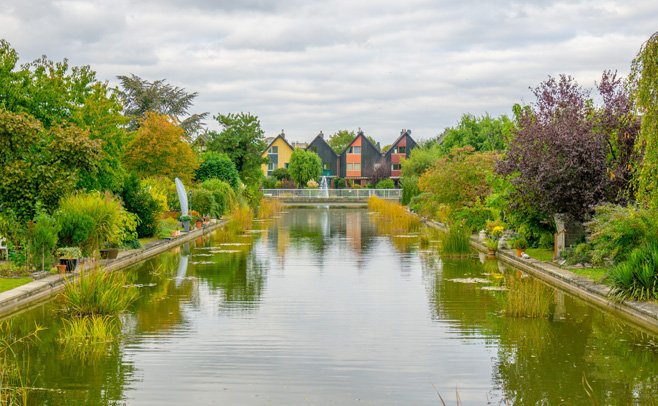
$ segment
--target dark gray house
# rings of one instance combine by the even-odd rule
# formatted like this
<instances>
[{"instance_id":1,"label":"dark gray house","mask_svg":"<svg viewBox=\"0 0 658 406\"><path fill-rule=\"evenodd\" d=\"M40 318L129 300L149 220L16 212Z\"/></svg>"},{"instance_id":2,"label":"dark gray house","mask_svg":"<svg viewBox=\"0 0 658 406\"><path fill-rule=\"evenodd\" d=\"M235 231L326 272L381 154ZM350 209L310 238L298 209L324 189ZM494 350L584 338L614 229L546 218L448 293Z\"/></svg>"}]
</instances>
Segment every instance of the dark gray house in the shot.
<instances>
[{"instance_id":1,"label":"dark gray house","mask_svg":"<svg viewBox=\"0 0 658 406\"><path fill-rule=\"evenodd\" d=\"M383 160L382 154L377 147L369 141L360 128L357 135L340 155L340 175L346 179L350 179L354 184L367 185L374 176L377 169L381 164Z\"/></svg>"},{"instance_id":2,"label":"dark gray house","mask_svg":"<svg viewBox=\"0 0 658 406\"><path fill-rule=\"evenodd\" d=\"M323 165L322 175L329 177L340 177L339 168L339 158L338 156L324 139L324 135L321 131L311 142L306 149L308 151L312 151L318 154L322 161Z\"/></svg>"},{"instance_id":3,"label":"dark gray house","mask_svg":"<svg viewBox=\"0 0 658 406\"><path fill-rule=\"evenodd\" d=\"M411 130L403 129L398 137L391 146L389 150L384 154L385 162L388 167L390 177L395 180L399 179L401 175L401 161L408 158L412 149L416 147L416 143L411 136Z\"/></svg>"}]
</instances>

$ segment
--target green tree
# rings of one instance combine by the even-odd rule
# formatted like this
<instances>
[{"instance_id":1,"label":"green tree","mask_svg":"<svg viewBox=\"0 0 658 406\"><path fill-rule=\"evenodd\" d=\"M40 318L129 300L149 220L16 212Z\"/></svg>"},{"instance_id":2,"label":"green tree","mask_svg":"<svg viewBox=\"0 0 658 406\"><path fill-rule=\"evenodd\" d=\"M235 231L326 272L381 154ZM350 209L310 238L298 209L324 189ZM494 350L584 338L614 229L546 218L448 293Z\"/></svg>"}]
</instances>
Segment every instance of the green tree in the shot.
<instances>
[{"instance_id":1,"label":"green tree","mask_svg":"<svg viewBox=\"0 0 658 406\"><path fill-rule=\"evenodd\" d=\"M189 110L192 106L194 99L198 96L197 92L189 93L183 88L168 84L165 79L149 82L133 74L129 76L118 76L122 88L120 95L123 102L126 116L131 118L129 127L134 130L138 127L148 112L152 112L168 116L174 124L180 126L184 131L188 139L194 138L204 125L203 121L209 113L193 114L188 116Z\"/></svg>"},{"instance_id":2,"label":"green tree","mask_svg":"<svg viewBox=\"0 0 658 406\"><path fill-rule=\"evenodd\" d=\"M658 69L658 32L656 32L643 45L632 63L630 79L632 84L632 92L637 109L641 112L642 116L641 130L636 145L638 150L643 150L644 154L637 175L637 195L638 199L653 208L658 208Z\"/></svg>"},{"instance_id":3,"label":"green tree","mask_svg":"<svg viewBox=\"0 0 658 406\"><path fill-rule=\"evenodd\" d=\"M221 132L210 131L208 135L209 139L207 146L208 150L226 154L234 162L242 180L246 183L253 184L258 183L262 175L261 166L263 159L261 155L266 146L264 135L258 117L248 113L230 114L224 115L220 114L214 117L222 127Z\"/></svg>"},{"instance_id":4,"label":"green tree","mask_svg":"<svg viewBox=\"0 0 658 406\"><path fill-rule=\"evenodd\" d=\"M443 133L439 136L439 148L442 154L446 154L456 147L464 147L468 145L472 146L477 151L501 151L505 149L511 137L511 135L515 127L514 122L504 115L496 118L493 118L487 114L479 117L469 114L464 114L461 118L459 123L454 127L446 128Z\"/></svg>"},{"instance_id":5,"label":"green tree","mask_svg":"<svg viewBox=\"0 0 658 406\"><path fill-rule=\"evenodd\" d=\"M310 180L319 178L322 173L322 160L315 152L302 150L303 149L295 149L291 156L288 168L289 173L292 179L297 182L300 187L304 186Z\"/></svg>"},{"instance_id":6,"label":"green tree","mask_svg":"<svg viewBox=\"0 0 658 406\"><path fill-rule=\"evenodd\" d=\"M227 155L222 153L208 152L202 157L202 161L195 174L195 178L200 181L216 178L229 183L233 188L237 188L239 183L239 175L236 166Z\"/></svg>"},{"instance_id":7,"label":"green tree","mask_svg":"<svg viewBox=\"0 0 658 406\"><path fill-rule=\"evenodd\" d=\"M328 138L327 142L336 153L339 154L343 152L343 151L355 137L355 132L346 130L340 130L335 133Z\"/></svg>"},{"instance_id":8,"label":"green tree","mask_svg":"<svg viewBox=\"0 0 658 406\"><path fill-rule=\"evenodd\" d=\"M57 244L60 227L57 221L52 217L46 213L40 212L28 225L28 238L30 241L31 254L33 263L41 265L41 270L44 270L53 263L53 253Z\"/></svg>"},{"instance_id":9,"label":"green tree","mask_svg":"<svg viewBox=\"0 0 658 406\"><path fill-rule=\"evenodd\" d=\"M156 233L158 225L163 209L161 205L141 182L135 173L131 173L130 175L126 176L121 196L126 210L131 213L135 214L139 220L136 230L138 237L152 237Z\"/></svg>"},{"instance_id":10,"label":"green tree","mask_svg":"<svg viewBox=\"0 0 658 406\"><path fill-rule=\"evenodd\" d=\"M165 176L171 178L178 177L185 182L190 183L198 166L197 158L189 144L183 138L183 130L171 122L167 116L151 112L147 112L133 140L127 148L124 159L124 163L129 170L136 171L140 177L159 176Z\"/></svg>"}]
</instances>

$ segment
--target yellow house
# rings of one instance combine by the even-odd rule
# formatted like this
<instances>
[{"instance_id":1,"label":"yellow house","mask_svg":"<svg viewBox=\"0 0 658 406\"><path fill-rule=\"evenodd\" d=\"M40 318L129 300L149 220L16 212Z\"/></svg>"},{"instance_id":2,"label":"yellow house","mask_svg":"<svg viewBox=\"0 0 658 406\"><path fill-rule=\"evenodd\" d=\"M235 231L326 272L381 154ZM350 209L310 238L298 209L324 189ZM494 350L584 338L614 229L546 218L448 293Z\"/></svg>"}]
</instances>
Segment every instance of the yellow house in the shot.
<instances>
[{"instance_id":1,"label":"yellow house","mask_svg":"<svg viewBox=\"0 0 658 406\"><path fill-rule=\"evenodd\" d=\"M272 171L279 168L287 168L290 161L291 155L294 149L285 139L285 135L282 133L275 137L262 154L262 157L268 158L268 163L262 165L262 171L265 176L271 176Z\"/></svg>"}]
</instances>

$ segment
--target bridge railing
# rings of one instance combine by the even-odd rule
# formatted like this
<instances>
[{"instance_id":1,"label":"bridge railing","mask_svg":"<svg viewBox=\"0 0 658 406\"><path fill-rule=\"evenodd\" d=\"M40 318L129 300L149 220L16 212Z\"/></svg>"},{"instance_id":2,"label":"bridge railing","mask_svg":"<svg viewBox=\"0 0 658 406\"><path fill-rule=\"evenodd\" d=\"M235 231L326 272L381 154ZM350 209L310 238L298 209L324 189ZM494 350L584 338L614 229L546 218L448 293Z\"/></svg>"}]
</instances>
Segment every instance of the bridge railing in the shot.
<instances>
[{"instance_id":1,"label":"bridge railing","mask_svg":"<svg viewBox=\"0 0 658 406\"><path fill-rule=\"evenodd\" d=\"M366 199L373 195L384 199L399 200L401 197L401 189L369 189L365 188L363 189L274 189L263 189L262 191L265 196L284 199L343 199L347 200L352 199Z\"/></svg>"}]
</instances>

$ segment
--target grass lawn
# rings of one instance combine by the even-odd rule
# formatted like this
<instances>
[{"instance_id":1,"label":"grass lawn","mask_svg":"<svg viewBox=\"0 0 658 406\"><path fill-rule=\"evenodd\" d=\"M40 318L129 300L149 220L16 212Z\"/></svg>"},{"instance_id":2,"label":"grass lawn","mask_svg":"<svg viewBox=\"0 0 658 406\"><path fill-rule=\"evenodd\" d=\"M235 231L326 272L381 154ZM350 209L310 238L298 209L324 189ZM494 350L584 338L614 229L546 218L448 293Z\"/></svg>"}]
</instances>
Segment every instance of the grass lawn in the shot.
<instances>
[{"instance_id":1,"label":"grass lawn","mask_svg":"<svg viewBox=\"0 0 658 406\"><path fill-rule=\"evenodd\" d=\"M553 258L553 249L545 248L529 248L525 250L526 254L535 259L542 261L551 262Z\"/></svg>"},{"instance_id":2,"label":"grass lawn","mask_svg":"<svg viewBox=\"0 0 658 406\"><path fill-rule=\"evenodd\" d=\"M32 281L33 279L29 277L25 277L21 278L0 278L0 292L3 292L25 284Z\"/></svg>"},{"instance_id":3,"label":"grass lawn","mask_svg":"<svg viewBox=\"0 0 658 406\"><path fill-rule=\"evenodd\" d=\"M152 242L159 241L160 239L159 237L155 236L154 237L142 238L138 239L142 246Z\"/></svg>"},{"instance_id":4,"label":"grass lawn","mask_svg":"<svg viewBox=\"0 0 658 406\"><path fill-rule=\"evenodd\" d=\"M568 268L568 270L576 274L583 276L596 282L600 282L604 279L608 272L608 268Z\"/></svg>"}]
</instances>

